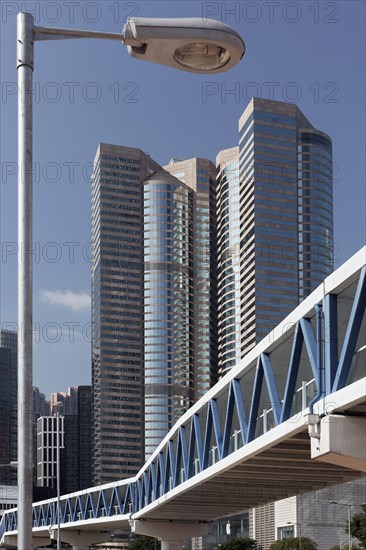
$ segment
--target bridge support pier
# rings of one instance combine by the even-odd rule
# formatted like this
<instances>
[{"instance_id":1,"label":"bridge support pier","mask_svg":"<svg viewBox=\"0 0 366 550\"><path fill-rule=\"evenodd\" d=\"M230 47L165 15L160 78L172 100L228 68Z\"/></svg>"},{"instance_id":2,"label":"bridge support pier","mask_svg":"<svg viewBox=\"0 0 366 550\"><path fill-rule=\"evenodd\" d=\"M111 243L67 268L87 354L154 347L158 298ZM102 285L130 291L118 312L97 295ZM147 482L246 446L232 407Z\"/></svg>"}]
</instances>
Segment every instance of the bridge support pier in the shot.
<instances>
[{"instance_id":1,"label":"bridge support pier","mask_svg":"<svg viewBox=\"0 0 366 550\"><path fill-rule=\"evenodd\" d=\"M90 546L93 544L109 541L110 537L110 532L91 531L75 530L76 531L61 529L60 534L61 541L69 544L73 546L73 550L89 550ZM50 530L51 538L53 540L57 540L57 528Z\"/></svg>"},{"instance_id":2,"label":"bridge support pier","mask_svg":"<svg viewBox=\"0 0 366 550\"><path fill-rule=\"evenodd\" d=\"M309 424L309 433L311 437L311 458L317 460L360 471L366 472L366 418L359 416L349 416L330 414L320 419L316 416Z\"/></svg>"},{"instance_id":3,"label":"bridge support pier","mask_svg":"<svg viewBox=\"0 0 366 550\"><path fill-rule=\"evenodd\" d=\"M5 548L10 549L18 549L17 535L5 535L3 539L3 543ZM49 545L50 543L51 542L49 538L43 537L32 537L32 549L34 549L41 546Z\"/></svg>"},{"instance_id":4,"label":"bridge support pier","mask_svg":"<svg viewBox=\"0 0 366 550\"><path fill-rule=\"evenodd\" d=\"M161 550L177 550L181 549L183 543L186 539L203 536L209 533L211 529L211 525L208 523L195 523L168 521L149 521L131 520L131 531L134 533L154 537L161 541Z\"/></svg>"}]
</instances>

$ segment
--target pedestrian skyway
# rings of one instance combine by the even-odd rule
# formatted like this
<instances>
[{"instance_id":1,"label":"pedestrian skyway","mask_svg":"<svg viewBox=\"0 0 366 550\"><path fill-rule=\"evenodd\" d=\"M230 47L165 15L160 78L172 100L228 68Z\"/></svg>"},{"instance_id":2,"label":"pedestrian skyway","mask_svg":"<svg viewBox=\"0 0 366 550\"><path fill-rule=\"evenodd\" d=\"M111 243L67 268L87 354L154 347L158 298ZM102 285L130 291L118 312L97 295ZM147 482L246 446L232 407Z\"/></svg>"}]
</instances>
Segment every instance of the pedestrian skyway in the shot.
<instances>
[{"instance_id":1,"label":"pedestrian skyway","mask_svg":"<svg viewBox=\"0 0 366 550\"><path fill-rule=\"evenodd\" d=\"M168 541L178 541L207 532L208 523L214 519L283 498L355 479L365 475L366 391L365 367L366 363L366 246L327 279L177 422L136 477L62 496L60 509L61 539L78 547L87 548L91 543L103 540L113 531L133 531L160 537L166 549ZM48 544L57 529L57 501L52 499L33 504L34 545ZM0 547L16 548L17 513L16 509L5 513L0 526Z\"/></svg>"}]
</instances>

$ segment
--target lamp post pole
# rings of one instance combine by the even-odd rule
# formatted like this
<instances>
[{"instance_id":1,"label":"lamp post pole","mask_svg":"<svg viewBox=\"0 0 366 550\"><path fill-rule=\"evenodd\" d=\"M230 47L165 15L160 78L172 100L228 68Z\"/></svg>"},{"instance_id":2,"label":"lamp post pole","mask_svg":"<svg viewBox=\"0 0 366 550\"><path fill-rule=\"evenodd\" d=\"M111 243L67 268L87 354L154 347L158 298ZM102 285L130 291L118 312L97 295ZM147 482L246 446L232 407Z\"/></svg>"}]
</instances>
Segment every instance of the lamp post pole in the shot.
<instances>
[{"instance_id":1,"label":"lamp post pole","mask_svg":"<svg viewBox=\"0 0 366 550\"><path fill-rule=\"evenodd\" d=\"M351 504L346 504L348 511L348 540L349 550L352 550L352 546L351 531Z\"/></svg>"},{"instance_id":2,"label":"lamp post pole","mask_svg":"<svg viewBox=\"0 0 366 550\"><path fill-rule=\"evenodd\" d=\"M347 511L348 533L348 544L349 550L352 550L352 546L351 527L351 510L352 504L348 503L341 502L335 501L330 501L330 504L333 504L347 507Z\"/></svg>"},{"instance_id":3,"label":"lamp post pole","mask_svg":"<svg viewBox=\"0 0 366 550\"><path fill-rule=\"evenodd\" d=\"M302 550L302 538L301 527L301 523L295 522L287 522L288 525L294 525L299 528L299 550Z\"/></svg>"},{"instance_id":4,"label":"lamp post pole","mask_svg":"<svg viewBox=\"0 0 366 550\"><path fill-rule=\"evenodd\" d=\"M33 33L34 21L32 15L25 13L19 13L17 17L17 63L18 85L18 479L19 495L18 518L18 550L27 550L32 548L32 400L32 293L32 155L33 151L32 138L32 89L34 54L34 43Z\"/></svg>"},{"instance_id":5,"label":"lamp post pole","mask_svg":"<svg viewBox=\"0 0 366 550\"><path fill-rule=\"evenodd\" d=\"M295 524L299 527L299 550L302 550L302 538L301 527L301 523L300 523Z\"/></svg>"},{"instance_id":6,"label":"lamp post pole","mask_svg":"<svg viewBox=\"0 0 366 550\"><path fill-rule=\"evenodd\" d=\"M56 423L57 421L56 430L56 435L57 439L56 444L56 474L57 496L57 550L61 550L61 537L60 530L61 516L60 511L61 513L60 506L60 446L61 448L60 441L60 407L62 406L62 402L57 402L56 407Z\"/></svg>"},{"instance_id":7,"label":"lamp post pole","mask_svg":"<svg viewBox=\"0 0 366 550\"><path fill-rule=\"evenodd\" d=\"M213 74L231 69L244 55L245 45L240 36L226 24L209 19L204 22L200 19L152 19L146 18L128 19L122 33L113 33L85 30L50 28L34 26L33 15L22 12L17 14L17 48L18 98L18 485L19 489L18 510L18 550L30 550L32 546L32 372L32 318L33 314L32 257L32 155L33 151L32 138L32 87L34 63L34 42L38 40L51 40L88 38L119 41L126 45L131 56L191 72Z\"/></svg>"}]
</instances>

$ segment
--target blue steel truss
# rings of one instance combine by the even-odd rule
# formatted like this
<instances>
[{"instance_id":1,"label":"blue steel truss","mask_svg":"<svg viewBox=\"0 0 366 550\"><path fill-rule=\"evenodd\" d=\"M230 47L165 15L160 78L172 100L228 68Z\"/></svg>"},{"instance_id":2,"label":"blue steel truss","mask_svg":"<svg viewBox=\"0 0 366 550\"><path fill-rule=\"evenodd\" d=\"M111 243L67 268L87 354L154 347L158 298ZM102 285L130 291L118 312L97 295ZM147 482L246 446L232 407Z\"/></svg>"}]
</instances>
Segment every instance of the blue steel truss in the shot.
<instances>
[{"instance_id":1,"label":"blue steel truss","mask_svg":"<svg viewBox=\"0 0 366 550\"><path fill-rule=\"evenodd\" d=\"M184 423L180 423L170 431L170 435L136 477L115 484L87 490L82 494L61 496L61 524L104 517L126 516L139 511L182 483L202 472L237 449L246 445L265 431L264 416L260 410L264 390L268 398L270 407L266 412L271 414L271 426L276 426L289 419L294 412L294 402L297 392L299 370L305 356L308 366L308 381L320 395L327 395L350 384L349 377L362 323L364 322L366 301L366 265L360 271L346 331L338 360L338 294L329 294L322 298L324 335L321 343L325 374L323 381L317 354L317 342L313 327L315 303L305 316L298 320L292 331L291 350L288 359L286 382L281 396L276 381L275 370L272 363L273 352L267 351L258 354L252 369L246 368L232 379L228 374L224 396L221 388L207 401L201 400L202 405L200 409L195 408ZM45 502L33 504L33 524L35 528L56 525L57 502L53 499ZM4 513L0 528L0 541L3 533L17 530L17 510ZM254 368L255 372L251 391L245 393L242 375Z\"/></svg>"}]
</instances>

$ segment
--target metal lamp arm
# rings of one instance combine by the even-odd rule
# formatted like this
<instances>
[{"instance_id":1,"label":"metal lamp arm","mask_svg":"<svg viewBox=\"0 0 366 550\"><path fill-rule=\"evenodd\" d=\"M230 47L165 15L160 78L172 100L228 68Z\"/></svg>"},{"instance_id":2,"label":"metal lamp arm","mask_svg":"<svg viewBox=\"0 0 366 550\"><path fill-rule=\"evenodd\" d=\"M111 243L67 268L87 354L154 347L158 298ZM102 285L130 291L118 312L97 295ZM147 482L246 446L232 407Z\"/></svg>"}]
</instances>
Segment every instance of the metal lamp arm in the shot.
<instances>
[{"instance_id":1,"label":"metal lamp arm","mask_svg":"<svg viewBox=\"0 0 366 550\"><path fill-rule=\"evenodd\" d=\"M33 34L35 42L36 41L70 39L87 38L119 41L124 43L124 37L122 33L115 33L92 31L86 30L40 27L33 27Z\"/></svg>"}]
</instances>

